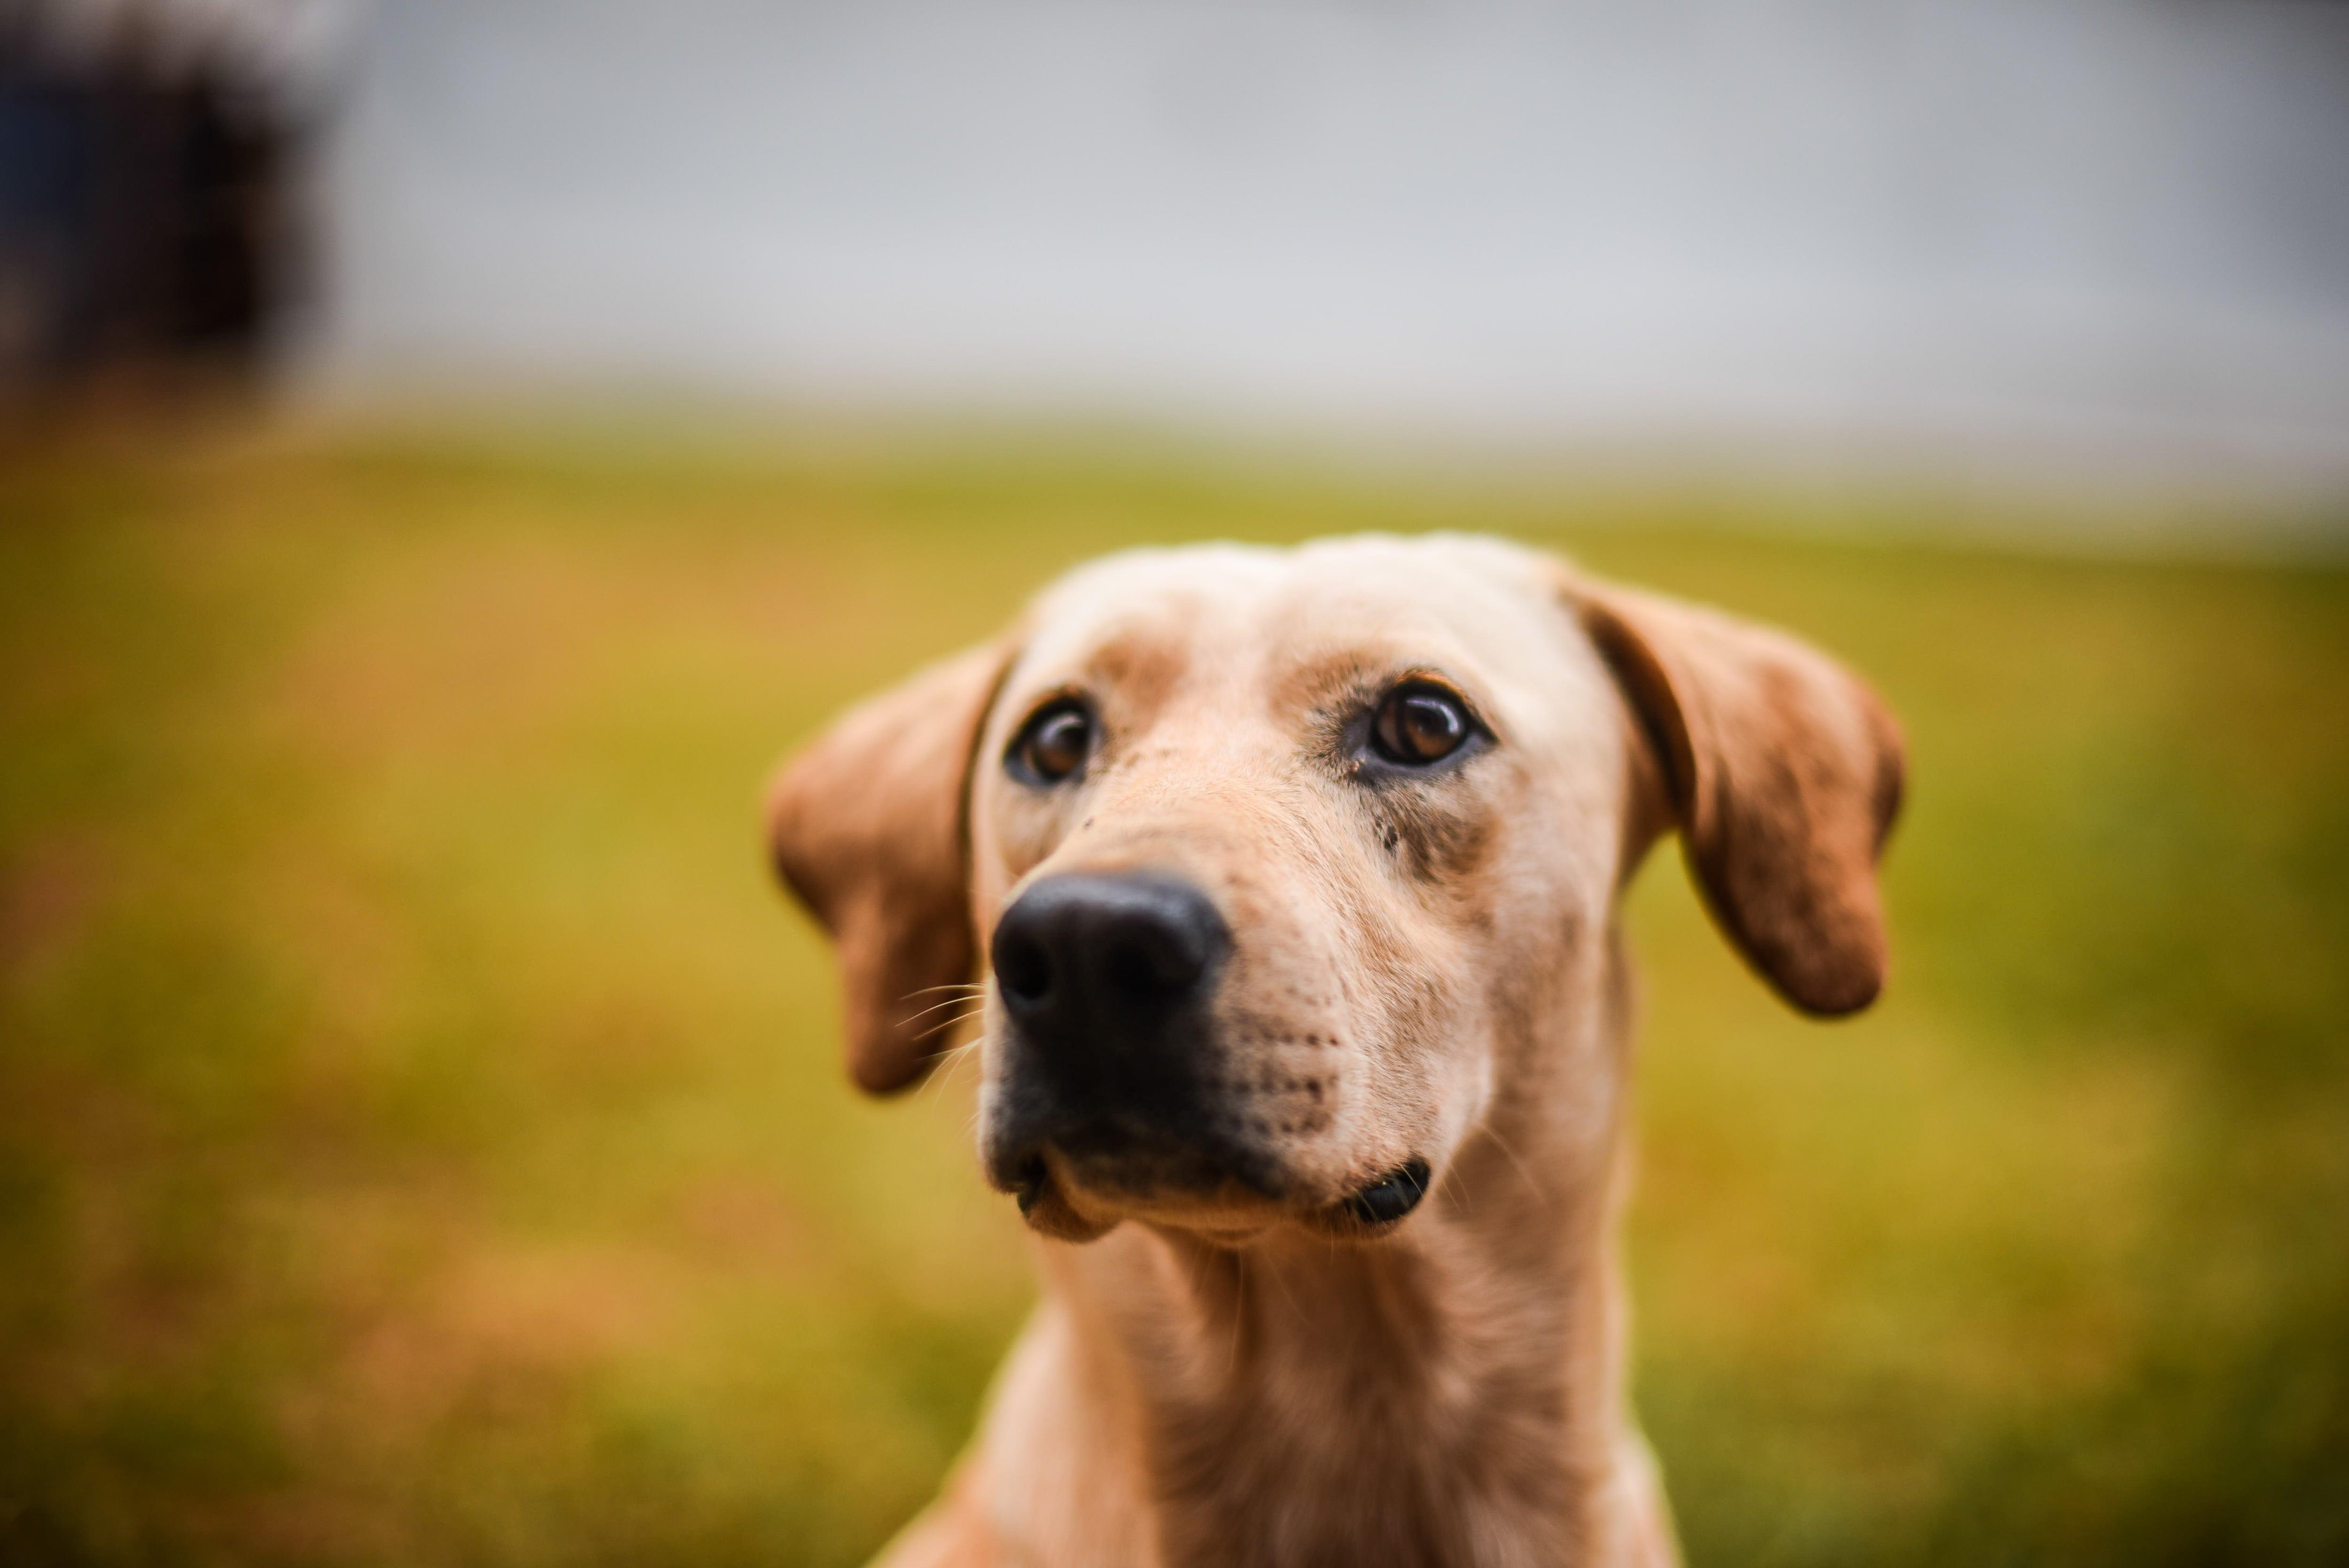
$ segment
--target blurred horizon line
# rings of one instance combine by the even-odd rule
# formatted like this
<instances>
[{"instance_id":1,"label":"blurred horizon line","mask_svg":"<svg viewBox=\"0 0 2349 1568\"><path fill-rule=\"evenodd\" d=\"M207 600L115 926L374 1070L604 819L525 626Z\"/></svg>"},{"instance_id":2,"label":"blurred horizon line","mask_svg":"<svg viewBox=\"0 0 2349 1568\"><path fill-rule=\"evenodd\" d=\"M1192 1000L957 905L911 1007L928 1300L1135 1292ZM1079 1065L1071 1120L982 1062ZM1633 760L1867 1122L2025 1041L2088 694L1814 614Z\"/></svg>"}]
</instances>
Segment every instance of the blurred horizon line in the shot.
<instances>
[{"instance_id":1,"label":"blurred horizon line","mask_svg":"<svg viewBox=\"0 0 2349 1568\"><path fill-rule=\"evenodd\" d=\"M2341 565L2349 562L2349 481L2251 466L2150 464L2119 450L1875 439L1760 438L1749 431L1499 435L1490 429L1371 429L1328 421L1243 422L1212 410L1174 418L1162 409L821 402L716 391L706 386L540 383L513 378L325 389L257 384L257 395L183 398L162 422L200 449L384 452L595 472L675 471L681 479L818 475L883 483L936 480L1045 504L1231 490L1362 511L1327 531L1439 529L1451 511L1523 517L1525 527L1681 528L1844 542L1922 543L2039 556ZM158 428L136 398L75 423L148 433Z\"/></svg>"}]
</instances>

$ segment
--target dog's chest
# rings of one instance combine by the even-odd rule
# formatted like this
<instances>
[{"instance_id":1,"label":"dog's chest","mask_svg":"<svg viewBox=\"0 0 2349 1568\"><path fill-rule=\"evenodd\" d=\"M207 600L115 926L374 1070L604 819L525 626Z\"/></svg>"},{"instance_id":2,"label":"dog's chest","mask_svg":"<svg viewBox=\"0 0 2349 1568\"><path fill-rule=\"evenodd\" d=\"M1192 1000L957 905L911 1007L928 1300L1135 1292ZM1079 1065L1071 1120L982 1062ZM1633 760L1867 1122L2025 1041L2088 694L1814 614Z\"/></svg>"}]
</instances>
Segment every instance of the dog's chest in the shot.
<instances>
[{"instance_id":1,"label":"dog's chest","mask_svg":"<svg viewBox=\"0 0 2349 1568\"><path fill-rule=\"evenodd\" d=\"M1457 1368L1333 1368L1308 1365L1257 1382L1243 1398L1164 1401L1154 1424L1161 1532L1166 1568L1376 1568L1382 1564L1553 1564L1578 1561L1583 1528L1560 1378L1524 1368L1459 1377Z\"/></svg>"}]
</instances>

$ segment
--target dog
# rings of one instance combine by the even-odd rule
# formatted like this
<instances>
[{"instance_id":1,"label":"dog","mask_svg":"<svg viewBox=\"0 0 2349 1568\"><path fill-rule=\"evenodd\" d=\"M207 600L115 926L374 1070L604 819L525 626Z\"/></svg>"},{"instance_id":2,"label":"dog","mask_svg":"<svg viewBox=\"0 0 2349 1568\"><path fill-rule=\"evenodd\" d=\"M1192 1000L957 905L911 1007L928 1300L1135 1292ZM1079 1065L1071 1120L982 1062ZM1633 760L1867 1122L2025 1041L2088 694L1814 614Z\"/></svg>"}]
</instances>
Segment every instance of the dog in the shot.
<instances>
[{"instance_id":1,"label":"dog","mask_svg":"<svg viewBox=\"0 0 2349 1568\"><path fill-rule=\"evenodd\" d=\"M1081 567L1046 590L1007 633L851 711L780 773L766 803L774 866L837 944L850 1073L876 1095L914 1084L941 1054L940 999L974 998L980 1159L1038 1237L1043 1296L998 1377L981 1429L938 1498L882 1555L887 1568L1371 1568L1383 1564L1667 1566L1679 1556L1656 1466L1628 1407L1618 1221L1624 1201L1634 986L1617 918L1618 895L1656 839L1676 830L1698 890L1725 937L1789 1004L1820 1016L1855 1013L1877 997L1887 963L1876 866L1903 792L1903 741L1884 705L1839 665L1783 633L1585 575L1559 560L1495 539L1443 535L1133 552Z\"/></svg>"}]
</instances>

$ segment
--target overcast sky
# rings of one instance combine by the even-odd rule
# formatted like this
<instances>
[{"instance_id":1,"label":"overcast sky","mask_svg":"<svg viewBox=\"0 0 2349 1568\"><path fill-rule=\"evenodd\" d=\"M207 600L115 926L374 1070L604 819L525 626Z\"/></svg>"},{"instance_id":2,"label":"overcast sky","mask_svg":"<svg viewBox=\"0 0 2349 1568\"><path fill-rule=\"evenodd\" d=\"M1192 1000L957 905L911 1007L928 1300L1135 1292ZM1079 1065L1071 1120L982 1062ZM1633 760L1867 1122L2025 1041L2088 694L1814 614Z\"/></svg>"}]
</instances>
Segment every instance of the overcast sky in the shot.
<instances>
[{"instance_id":1,"label":"overcast sky","mask_svg":"<svg viewBox=\"0 0 2349 1568\"><path fill-rule=\"evenodd\" d=\"M1411 426L1533 437L1780 432L2064 443L2349 469L2349 5L2243 0L401 0L375 6L354 31L326 179L332 376L367 385L465 376L717 387L830 402L1135 413L1368 429Z\"/></svg>"}]
</instances>

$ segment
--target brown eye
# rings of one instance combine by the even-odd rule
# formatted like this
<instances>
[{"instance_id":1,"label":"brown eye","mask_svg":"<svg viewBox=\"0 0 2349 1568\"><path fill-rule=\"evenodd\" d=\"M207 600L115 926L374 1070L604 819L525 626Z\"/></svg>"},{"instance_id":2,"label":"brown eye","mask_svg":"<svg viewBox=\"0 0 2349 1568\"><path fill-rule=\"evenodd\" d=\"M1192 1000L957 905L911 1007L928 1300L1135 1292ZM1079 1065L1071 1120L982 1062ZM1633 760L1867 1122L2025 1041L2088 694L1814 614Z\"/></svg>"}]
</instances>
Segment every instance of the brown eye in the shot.
<instances>
[{"instance_id":1,"label":"brown eye","mask_svg":"<svg viewBox=\"0 0 2349 1568\"><path fill-rule=\"evenodd\" d=\"M1375 714L1371 735L1373 749L1387 761L1412 767L1424 767L1442 760L1458 750L1471 734L1470 719L1459 699L1438 687L1422 684L1402 686L1387 695Z\"/></svg>"},{"instance_id":2,"label":"brown eye","mask_svg":"<svg viewBox=\"0 0 2349 1568\"><path fill-rule=\"evenodd\" d=\"M1009 758L1014 772L1032 782L1049 784L1061 782L1079 772L1087 759L1092 744L1093 722L1087 709L1071 700L1050 705L1030 719L1014 744Z\"/></svg>"}]
</instances>

